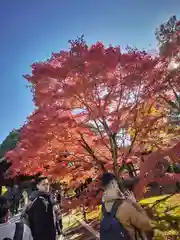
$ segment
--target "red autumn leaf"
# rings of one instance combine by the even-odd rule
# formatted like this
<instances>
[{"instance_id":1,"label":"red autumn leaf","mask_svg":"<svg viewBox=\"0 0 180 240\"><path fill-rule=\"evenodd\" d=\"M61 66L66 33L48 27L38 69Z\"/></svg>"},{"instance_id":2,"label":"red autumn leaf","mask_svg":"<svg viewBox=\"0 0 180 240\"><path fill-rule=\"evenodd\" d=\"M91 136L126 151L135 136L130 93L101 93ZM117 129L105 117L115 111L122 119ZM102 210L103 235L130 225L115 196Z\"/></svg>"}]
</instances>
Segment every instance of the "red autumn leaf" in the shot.
<instances>
[{"instance_id":1,"label":"red autumn leaf","mask_svg":"<svg viewBox=\"0 0 180 240\"><path fill-rule=\"evenodd\" d=\"M22 129L20 142L12 152L7 153L6 157L11 161L15 172L30 174L40 171L55 179L65 181L71 186L77 185L89 177L94 178L101 175L103 171L111 169L117 176L123 160L126 164L134 156L139 156L146 147L151 147L160 154L159 149L166 151L170 146L178 143L178 131L173 130L169 138L167 129L171 128L171 123L165 120L165 116L172 105L173 86L179 91L180 76L178 71L174 74L168 70L170 57L152 56L144 51L130 50L121 54L119 47L106 47L99 42L91 46L87 45L82 38L70 42L70 49L53 55L45 62L32 64L32 74L25 77L32 84L36 109ZM141 164L140 159L135 161L140 167L141 178L147 183L151 180L145 180L143 175L149 172L152 160L145 165ZM128 174L132 174L131 169ZM141 181L141 186L145 185Z\"/></svg>"}]
</instances>

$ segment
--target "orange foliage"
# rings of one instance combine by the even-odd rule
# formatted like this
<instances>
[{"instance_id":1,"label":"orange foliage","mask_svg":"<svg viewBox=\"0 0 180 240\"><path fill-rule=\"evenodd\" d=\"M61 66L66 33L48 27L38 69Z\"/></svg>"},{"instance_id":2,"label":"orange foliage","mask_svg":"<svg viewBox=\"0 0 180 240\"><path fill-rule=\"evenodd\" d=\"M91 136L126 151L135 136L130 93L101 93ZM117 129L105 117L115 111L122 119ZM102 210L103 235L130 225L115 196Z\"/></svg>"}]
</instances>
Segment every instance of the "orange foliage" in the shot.
<instances>
[{"instance_id":1,"label":"orange foliage","mask_svg":"<svg viewBox=\"0 0 180 240\"><path fill-rule=\"evenodd\" d=\"M180 158L178 156L178 150L175 145L175 147L161 151L159 150L155 152L150 153L148 156L144 156L141 162L140 163L140 181L136 187L135 190L136 195L138 198L142 198L144 194L145 193L141 190L146 188L149 183L155 182L162 186L170 185L172 186L176 184L176 183L180 181L180 174L168 173L166 173L166 168L168 167L168 163L170 164L174 162L180 162ZM173 156L174 156L176 152L176 158L173 159L172 154L173 152Z\"/></svg>"},{"instance_id":2,"label":"orange foliage","mask_svg":"<svg viewBox=\"0 0 180 240\"><path fill-rule=\"evenodd\" d=\"M153 104L157 105L157 95L159 91L163 92L167 87L165 79L173 76L166 70L170 59L151 56L143 51L135 51L131 49L124 53L121 52L119 47L115 47L109 46L107 49L100 41L89 47L82 38L75 41L70 41L71 46L69 50L52 55L50 59L45 62L35 63L32 66L32 75L25 75L26 79L32 84L32 88L34 95L35 111L21 130L21 140L15 149L7 153L6 157L12 161L12 168L15 174L21 173L30 174L40 171L51 176L55 179L66 181L73 186L77 186L81 181L89 177L94 178L106 169L112 169L117 175L121 164L117 159L125 160L141 152L144 148L143 143L145 139L151 143L153 134L157 134L159 126L163 124L163 129L170 123L163 122L158 122L164 117L163 106L154 106L160 109L160 115L139 114L140 109L148 99L149 104ZM138 126L138 130L133 137L129 135L129 128L137 129ZM174 83L179 82L179 74L175 79Z\"/></svg>"}]
</instances>

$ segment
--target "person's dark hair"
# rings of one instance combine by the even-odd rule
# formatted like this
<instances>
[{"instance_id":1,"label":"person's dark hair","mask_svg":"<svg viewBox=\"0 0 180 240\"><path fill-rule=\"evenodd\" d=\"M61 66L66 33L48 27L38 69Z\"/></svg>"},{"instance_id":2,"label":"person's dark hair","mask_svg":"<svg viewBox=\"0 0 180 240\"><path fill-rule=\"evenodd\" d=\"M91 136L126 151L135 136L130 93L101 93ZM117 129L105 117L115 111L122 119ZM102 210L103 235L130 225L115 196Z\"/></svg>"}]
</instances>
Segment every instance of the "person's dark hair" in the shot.
<instances>
[{"instance_id":1,"label":"person's dark hair","mask_svg":"<svg viewBox=\"0 0 180 240\"><path fill-rule=\"evenodd\" d=\"M106 187L112 180L116 179L114 174L107 172L108 173L104 173L102 176L101 182L103 187Z\"/></svg>"},{"instance_id":2,"label":"person's dark hair","mask_svg":"<svg viewBox=\"0 0 180 240\"><path fill-rule=\"evenodd\" d=\"M6 197L2 196L0 196L0 222L2 223L5 217L7 216L8 212L10 205L9 207L9 203Z\"/></svg>"},{"instance_id":3,"label":"person's dark hair","mask_svg":"<svg viewBox=\"0 0 180 240\"><path fill-rule=\"evenodd\" d=\"M43 176L41 177L40 177L36 180L36 184L40 184L43 180L48 179L47 177Z\"/></svg>"}]
</instances>

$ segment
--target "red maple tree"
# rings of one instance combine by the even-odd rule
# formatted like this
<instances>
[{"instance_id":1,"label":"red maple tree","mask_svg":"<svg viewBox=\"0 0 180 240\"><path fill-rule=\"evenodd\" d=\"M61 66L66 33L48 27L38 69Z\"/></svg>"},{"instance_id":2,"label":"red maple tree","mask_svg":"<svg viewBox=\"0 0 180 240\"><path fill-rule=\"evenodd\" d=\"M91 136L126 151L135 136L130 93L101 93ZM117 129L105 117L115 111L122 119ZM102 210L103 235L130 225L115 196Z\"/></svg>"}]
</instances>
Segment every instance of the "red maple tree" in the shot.
<instances>
[{"instance_id":1,"label":"red maple tree","mask_svg":"<svg viewBox=\"0 0 180 240\"><path fill-rule=\"evenodd\" d=\"M157 86L155 83L158 78L162 79L166 70L166 61L161 64L162 60L159 56L153 57L143 51L128 49L127 52L122 53L119 47L115 47L109 46L107 49L100 41L89 47L82 37L74 41L70 41L70 50L54 54L53 53L51 58L45 62L36 63L32 65L32 75L25 75L26 78L32 86L34 101L36 108L35 112L29 117L27 122L21 130L21 140L15 149L5 156L12 161L12 168L16 174L20 172L27 174L31 174L39 171L49 175L56 179L62 180L67 182L73 186L76 186L88 177L96 178L102 171L113 170L118 178L124 164L132 176L134 171L127 165L127 160L136 154L141 152L144 147L144 138L148 144L149 135L157 134L159 122L164 116L162 105L158 107L156 102ZM140 114L141 108L146 104L147 98L150 105L156 103L156 107L160 108L160 113L154 116L148 112L145 114ZM132 135L128 132L132 130L136 132ZM150 87L153 87L153 91L150 91ZM163 122L163 128L167 124Z\"/></svg>"}]
</instances>

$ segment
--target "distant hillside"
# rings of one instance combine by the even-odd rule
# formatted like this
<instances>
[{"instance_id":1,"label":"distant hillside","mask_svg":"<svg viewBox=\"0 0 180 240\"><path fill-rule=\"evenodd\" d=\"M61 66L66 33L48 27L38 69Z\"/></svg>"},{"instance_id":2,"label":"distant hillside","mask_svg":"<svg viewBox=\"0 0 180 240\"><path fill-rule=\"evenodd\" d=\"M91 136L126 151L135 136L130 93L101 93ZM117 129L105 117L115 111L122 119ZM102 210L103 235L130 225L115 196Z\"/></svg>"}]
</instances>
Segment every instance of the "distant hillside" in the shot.
<instances>
[{"instance_id":1,"label":"distant hillside","mask_svg":"<svg viewBox=\"0 0 180 240\"><path fill-rule=\"evenodd\" d=\"M11 132L9 134L6 138L2 143L1 145L0 143L0 158L3 158L6 152L13 149L13 147L14 149L16 145L19 140L20 131L21 130L18 129L14 130Z\"/></svg>"}]
</instances>

